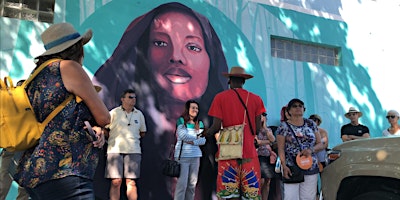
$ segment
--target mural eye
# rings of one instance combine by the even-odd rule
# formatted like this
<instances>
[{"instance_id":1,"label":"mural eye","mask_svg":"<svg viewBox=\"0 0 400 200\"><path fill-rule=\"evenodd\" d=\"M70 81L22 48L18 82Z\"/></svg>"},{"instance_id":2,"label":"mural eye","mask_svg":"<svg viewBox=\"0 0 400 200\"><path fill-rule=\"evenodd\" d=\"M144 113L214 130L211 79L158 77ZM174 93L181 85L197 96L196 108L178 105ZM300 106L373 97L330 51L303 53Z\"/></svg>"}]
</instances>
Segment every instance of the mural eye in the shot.
<instances>
[{"instance_id":1,"label":"mural eye","mask_svg":"<svg viewBox=\"0 0 400 200\"><path fill-rule=\"evenodd\" d=\"M188 49L192 51L198 52L202 51L202 49L196 45L194 44L188 44L187 46L187 50Z\"/></svg>"},{"instance_id":2,"label":"mural eye","mask_svg":"<svg viewBox=\"0 0 400 200\"><path fill-rule=\"evenodd\" d=\"M163 41L155 41L153 42L155 46L162 47L166 47L167 45L167 43Z\"/></svg>"}]
</instances>

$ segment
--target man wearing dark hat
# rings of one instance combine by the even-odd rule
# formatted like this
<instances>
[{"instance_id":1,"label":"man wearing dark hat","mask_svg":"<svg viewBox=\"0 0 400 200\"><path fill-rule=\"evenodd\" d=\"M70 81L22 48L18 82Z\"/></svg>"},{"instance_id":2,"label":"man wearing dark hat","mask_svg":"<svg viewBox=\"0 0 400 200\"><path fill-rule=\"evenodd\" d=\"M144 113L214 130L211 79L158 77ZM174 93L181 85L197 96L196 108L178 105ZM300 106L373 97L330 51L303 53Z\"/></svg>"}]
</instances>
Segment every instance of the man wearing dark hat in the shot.
<instances>
[{"instance_id":1,"label":"man wearing dark hat","mask_svg":"<svg viewBox=\"0 0 400 200\"><path fill-rule=\"evenodd\" d=\"M363 114L355 108L354 107L350 107L348 112L344 115L346 118L350 119L350 123L347 124L342 126L341 131L341 137L343 142L358 139L365 138L369 138L370 136L368 127L361 124L359 124L358 120Z\"/></svg>"},{"instance_id":2,"label":"man wearing dark hat","mask_svg":"<svg viewBox=\"0 0 400 200\"><path fill-rule=\"evenodd\" d=\"M254 76L245 73L244 67L231 67L231 72L222 74L229 79L230 89L219 93L215 97L207 114L214 117L212 126L207 130L207 135L215 134L219 131L221 127L228 127L238 125L245 124L243 134L242 158L227 160L218 160L218 166L217 189L217 196L221 198L230 199L260 199L261 195L259 186L260 184L260 169L258 157L254 143L255 135L261 127L261 117L262 113L266 112L262 99L258 96L244 89L243 86L246 80ZM217 156L221 152L218 149ZM245 113L245 106L248 108ZM229 178L226 177L229 173Z\"/></svg>"}]
</instances>

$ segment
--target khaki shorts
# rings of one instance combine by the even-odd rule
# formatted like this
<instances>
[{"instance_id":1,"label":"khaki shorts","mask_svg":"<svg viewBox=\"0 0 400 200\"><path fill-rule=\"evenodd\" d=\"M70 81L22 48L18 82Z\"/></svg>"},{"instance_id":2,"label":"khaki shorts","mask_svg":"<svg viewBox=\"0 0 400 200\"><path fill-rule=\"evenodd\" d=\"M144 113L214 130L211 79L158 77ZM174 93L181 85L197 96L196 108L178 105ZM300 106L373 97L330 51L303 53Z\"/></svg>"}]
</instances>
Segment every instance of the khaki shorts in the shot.
<instances>
[{"instance_id":1,"label":"khaki shorts","mask_svg":"<svg viewBox=\"0 0 400 200\"><path fill-rule=\"evenodd\" d=\"M140 178L140 170L141 158L141 154L128 154L112 153L108 153L107 156L107 160L105 177L114 179L117 178L124 178L135 179Z\"/></svg>"}]
</instances>

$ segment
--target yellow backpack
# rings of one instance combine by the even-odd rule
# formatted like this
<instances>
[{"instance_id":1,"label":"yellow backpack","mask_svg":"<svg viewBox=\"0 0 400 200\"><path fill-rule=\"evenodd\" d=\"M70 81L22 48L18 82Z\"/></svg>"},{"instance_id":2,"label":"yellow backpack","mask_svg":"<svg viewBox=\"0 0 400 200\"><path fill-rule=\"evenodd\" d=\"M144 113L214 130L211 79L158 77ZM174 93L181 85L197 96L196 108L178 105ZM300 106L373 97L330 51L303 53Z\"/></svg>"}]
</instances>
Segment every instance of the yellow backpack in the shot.
<instances>
[{"instance_id":1,"label":"yellow backpack","mask_svg":"<svg viewBox=\"0 0 400 200\"><path fill-rule=\"evenodd\" d=\"M8 151L17 151L26 150L36 145L38 142L45 127L72 99L74 95L69 95L66 99L48 115L45 120L41 123L37 121L34 111L28 97L25 89L29 84L39 73L44 68L51 63L59 61L61 59L52 59L45 62L34 71L27 80L23 82L21 86L14 86L10 77L5 77L3 82L0 78L0 148L4 148Z\"/></svg>"}]
</instances>

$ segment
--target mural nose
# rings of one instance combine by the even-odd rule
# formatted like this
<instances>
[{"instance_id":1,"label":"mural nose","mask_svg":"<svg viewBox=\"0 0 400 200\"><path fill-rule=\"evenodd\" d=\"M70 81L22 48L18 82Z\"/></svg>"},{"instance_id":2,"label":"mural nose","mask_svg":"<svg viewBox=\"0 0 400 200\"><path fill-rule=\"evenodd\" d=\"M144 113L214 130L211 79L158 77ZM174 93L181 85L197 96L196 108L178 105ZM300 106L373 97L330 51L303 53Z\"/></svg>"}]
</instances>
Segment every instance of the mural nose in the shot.
<instances>
[{"instance_id":1,"label":"mural nose","mask_svg":"<svg viewBox=\"0 0 400 200\"><path fill-rule=\"evenodd\" d=\"M180 59L174 60L176 59L170 59L169 62L172 63L176 63L183 64L183 61Z\"/></svg>"}]
</instances>

